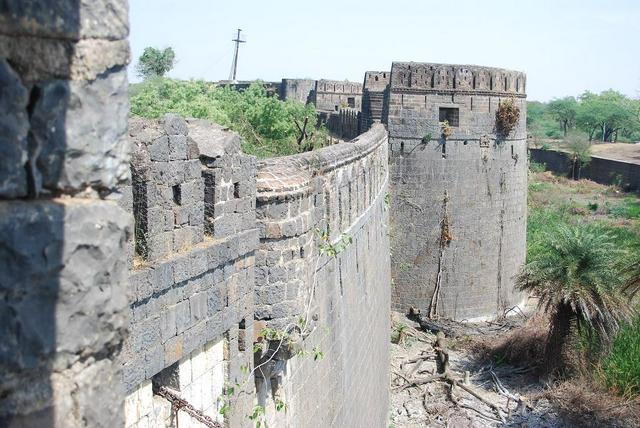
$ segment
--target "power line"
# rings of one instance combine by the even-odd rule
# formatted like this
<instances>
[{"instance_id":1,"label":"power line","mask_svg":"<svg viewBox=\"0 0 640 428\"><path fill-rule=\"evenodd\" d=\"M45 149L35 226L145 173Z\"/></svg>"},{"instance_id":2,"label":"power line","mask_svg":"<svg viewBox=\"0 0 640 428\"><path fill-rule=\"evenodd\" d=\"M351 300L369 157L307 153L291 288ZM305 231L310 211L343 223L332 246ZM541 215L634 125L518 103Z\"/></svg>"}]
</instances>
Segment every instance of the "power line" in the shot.
<instances>
[{"instance_id":1,"label":"power line","mask_svg":"<svg viewBox=\"0 0 640 428\"><path fill-rule=\"evenodd\" d=\"M240 43L246 43L246 40L241 39L241 29L238 29L236 38L232 40L235 44L235 49L234 58L232 64L229 80L234 81L236 80L237 69L238 61L238 56Z\"/></svg>"}]
</instances>

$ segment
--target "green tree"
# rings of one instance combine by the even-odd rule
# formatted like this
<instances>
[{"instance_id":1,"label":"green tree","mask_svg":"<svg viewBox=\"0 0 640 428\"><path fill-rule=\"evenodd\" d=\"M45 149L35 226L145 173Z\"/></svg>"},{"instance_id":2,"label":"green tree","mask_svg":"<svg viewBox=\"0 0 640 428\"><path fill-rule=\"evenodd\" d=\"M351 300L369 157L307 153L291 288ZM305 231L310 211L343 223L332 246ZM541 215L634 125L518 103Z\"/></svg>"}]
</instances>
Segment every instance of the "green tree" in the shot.
<instances>
[{"instance_id":1,"label":"green tree","mask_svg":"<svg viewBox=\"0 0 640 428\"><path fill-rule=\"evenodd\" d=\"M585 134L576 130L571 130L565 137L563 141L566 149L569 150L572 166L572 179L580 179L581 168L589 164L591 160L591 143Z\"/></svg>"},{"instance_id":2,"label":"green tree","mask_svg":"<svg viewBox=\"0 0 640 428\"><path fill-rule=\"evenodd\" d=\"M529 101L527 104L527 121L528 133L536 140L544 138L561 138L563 135L554 118L550 116L548 104L536 101Z\"/></svg>"},{"instance_id":3,"label":"green tree","mask_svg":"<svg viewBox=\"0 0 640 428\"><path fill-rule=\"evenodd\" d=\"M243 150L247 153L262 157L294 154L320 147L326 142L326 130L322 127L316 127L316 112L314 106L292 101L281 101L269 95L261 82L253 82L250 87L241 92L228 87L222 87L202 81L183 81L165 78L152 78L132 86L130 92L131 115L153 118L157 118L168 112L175 112L187 117L207 119L228 127L240 134L243 140ZM305 121L312 126L304 127Z\"/></svg>"},{"instance_id":4,"label":"green tree","mask_svg":"<svg viewBox=\"0 0 640 428\"><path fill-rule=\"evenodd\" d=\"M145 79L153 77L161 77L163 76L174 67L176 59L174 50L170 47L161 50L151 47L146 47L139 59L136 68L139 76Z\"/></svg>"},{"instance_id":5,"label":"green tree","mask_svg":"<svg viewBox=\"0 0 640 428\"><path fill-rule=\"evenodd\" d=\"M560 123L564 136L566 136L569 129L575 125L578 103L574 97L567 97L559 99L555 99L548 103L547 109L551 117Z\"/></svg>"},{"instance_id":6,"label":"green tree","mask_svg":"<svg viewBox=\"0 0 640 428\"><path fill-rule=\"evenodd\" d=\"M580 224L574 225L561 224L544 233L527 263L516 278L517 287L538 297L540 308L551 314L550 330L545 349L545 368L551 375L563 372L572 337L572 328L576 323L578 327L593 329L604 343L608 343L619 329L620 323L630 321L633 315L632 298L636 291L626 286L619 264L624 255L622 250L615 244L615 238L609 233L591 225Z\"/></svg>"},{"instance_id":7,"label":"green tree","mask_svg":"<svg viewBox=\"0 0 640 428\"><path fill-rule=\"evenodd\" d=\"M599 94L595 94L588 91L581 95L576 117L576 122L579 128L588 134L590 140L599 135L603 141L616 141L620 134L628 134L636 131L640 126L638 119L638 115L634 102L624 95L616 91L610 90Z\"/></svg>"}]
</instances>

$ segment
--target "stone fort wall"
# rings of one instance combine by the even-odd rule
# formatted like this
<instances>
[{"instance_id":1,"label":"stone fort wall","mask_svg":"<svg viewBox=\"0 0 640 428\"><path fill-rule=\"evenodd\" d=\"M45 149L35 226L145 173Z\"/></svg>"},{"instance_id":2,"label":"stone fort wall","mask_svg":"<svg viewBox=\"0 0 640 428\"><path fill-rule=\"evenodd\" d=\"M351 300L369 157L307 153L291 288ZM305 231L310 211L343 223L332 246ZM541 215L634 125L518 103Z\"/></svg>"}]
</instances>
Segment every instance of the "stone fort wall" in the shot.
<instances>
[{"instance_id":1,"label":"stone fort wall","mask_svg":"<svg viewBox=\"0 0 640 428\"><path fill-rule=\"evenodd\" d=\"M580 168L580 177L592 180L598 183L608 185L614 184L620 186L626 191L640 191L640 164L596 156L592 156L590 163ZM552 150L547 150L531 148L530 153L531 161L545 164L547 170L570 177L572 176L572 162L568 153Z\"/></svg>"},{"instance_id":2,"label":"stone fort wall","mask_svg":"<svg viewBox=\"0 0 640 428\"><path fill-rule=\"evenodd\" d=\"M379 125L349 143L340 144L315 152L263 161L258 167L258 223L260 231L260 248L256 255L256 319L276 328L296 324L300 318L305 319L305 348L312 356L285 356L277 359L277 364L258 376L258 399L266 405L273 426L382 426L386 424L388 401L389 316L390 297L386 195L388 178L387 161L387 134L383 126ZM278 397L291 405L286 413L274 412L273 403ZM332 254L330 244L347 242L342 251ZM322 350L323 358L314 358L313 349Z\"/></svg>"},{"instance_id":3,"label":"stone fort wall","mask_svg":"<svg viewBox=\"0 0 640 428\"><path fill-rule=\"evenodd\" d=\"M217 422L244 427L255 405L264 406L274 426L353 426L365 418L372 426L385 422L388 398L388 315L390 300L388 245L384 199L388 174L386 130L381 125L353 141L311 153L259 162L240 152L240 137L213 124L167 115L161 120L131 119L129 129L132 144L131 185L123 187L120 205L133 215L134 238L129 243L129 332L119 359L125 391L125 426L200 426L184 412L175 413L158 389L166 387ZM298 343L302 353L253 353L254 341L265 342L260 332L265 328L288 332L302 320L308 320ZM320 253L347 234L351 242L335 257ZM287 412L278 412L277 402L286 403ZM223 417L219 411L228 403L230 409ZM231 385L235 391L231 396L225 393ZM366 373L375 366L377 376ZM336 407L337 395L344 404ZM321 231L329 231L325 240Z\"/></svg>"},{"instance_id":4,"label":"stone fort wall","mask_svg":"<svg viewBox=\"0 0 640 428\"><path fill-rule=\"evenodd\" d=\"M388 114L385 110L385 99L387 95L391 73L387 71L367 71L364 78L363 89L362 108L360 120L360 131L364 132L370 128L375 123L381 123L383 118Z\"/></svg>"},{"instance_id":5,"label":"stone fort wall","mask_svg":"<svg viewBox=\"0 0 640 428\"><path fill-rule=\"evenodd\" d=\"M525 77L522 73L482 67L416 63L394 63L392 67L387 119L390 147L392 230L391 234L393 291L393 308L405 312L412 308L428 313L459 319L495 316L521 302L521 296L513 290L513 277L525 260L527 169ZM495 134L496 109L505 98L512 98L520 110L520 119L515 129L506 137ZM440 121L449 119L453 133L446 139L441 136Z\"/></svg>"},{"instance_id":6,"label":"stone fort wall","mask_svg":"<svg viewBox=\"0 0 640 428\"><path fill-rule=\"evenodd\" d=\"M263 405L271 426L384 426L388 418L389 306L406 312L410 307L459 319L494 315L519 302L511 277L524 260L526 216L525 77L522 73L482 67L408 63L393 64L379 119L388 125L369 123L370 130L351 141L310 153L259 162L241 153L237 136L213 124L168 115L157 121L128 120L126 65L129 59L127 1L117 0L43 2L5 1L0 8L0 85L3 132L0 136L0 335L0 426L95 427L198 426L185 412L175 413L167 398L169 393L187 400L196 410L227 426L245 426L256 404ZM314 95L319 110L332 111L349 104L361 110L362 85L319 80ZM505 98L513 98L521 111L520 123L509 136L495 135L495 110ZM442 112L454 129L448 138L439 137ZM271 337L267 332L287 332L286 339ZM383 86L371 82L369 91L379 93Z\"/></svg>"},{"instance_id":7,"label":"stone fort wall","mask_svg":"<svg viewBox=\"0 0 640 428\"><path fill-rule=\"evenodd\" d=\"M129 60L127 2L123 1L6 1L0 4L0 343L0 427L37 427L123 426L123 391L115 358L126 334L127 280L126 241L131 231L127 214L115 201L119 186L129 179L129 145L126 133L128 110L126 65Z\"/></svg>"}]
</instances>

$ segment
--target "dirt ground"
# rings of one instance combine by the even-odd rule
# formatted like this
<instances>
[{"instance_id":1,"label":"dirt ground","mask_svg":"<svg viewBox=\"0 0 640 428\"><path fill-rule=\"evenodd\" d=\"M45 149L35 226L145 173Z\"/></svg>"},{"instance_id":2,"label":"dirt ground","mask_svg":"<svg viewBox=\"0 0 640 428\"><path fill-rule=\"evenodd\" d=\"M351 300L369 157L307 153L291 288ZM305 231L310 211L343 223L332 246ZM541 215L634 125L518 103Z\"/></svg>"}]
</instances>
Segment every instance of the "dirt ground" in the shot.
<instances>
[{"instance_id":1,"label":"dirt ground","mask_svg":"<svg viewBox=\"0 0 640 428\"><path fill-rule=\"evenodd\" d=\"M633 144L623 143L600 143L592 145L592 153L596 156L605 158L625 161L640 164L640 143Z\"/></svg>"},{"instance_id":2,"label":"dirt ground","mask_svg":"<svg viewBox=\"0 0 640 428\"><path fill-rule=\"evenodd\" d=\"M639 164L640 164L640 143L605 143L597 142L591 145L592 155L608 159L619 160ZM559 140L540 140L537 145L533 141L529 141L530 147L541 147L543 143L549 144L552 148L556 149L563 150L563 143Z\"/></svg>"},{"instance_id":3,"label":"dirt ground","mask_svg":"<svg viewBox=\"0 0 640 428\"><path fill-rule=\"evenodd\" d=\"M503 362L499 364L481 355L478 349L478 340L485 342L517 333L526 321L524 316L514 316L500 322L465 324L449 322L444 329L449 360L448 379L433 380L437 375L437 356L436 335L421 328L419 323L395 312L393 316L391 376L391 406L389 427L400 428L435 427L515 427L540 428L600 426L615 427L637 426L638 419L606 419L589 413L594 409L580 407L581 391L559 384L549 385L542 382L531 366L514 366ZM611 403L606 400L604 411L620 408L627 417L627 405L639 407L637 402L630 404L618 398Z\"/></svg>"}]
</instances>

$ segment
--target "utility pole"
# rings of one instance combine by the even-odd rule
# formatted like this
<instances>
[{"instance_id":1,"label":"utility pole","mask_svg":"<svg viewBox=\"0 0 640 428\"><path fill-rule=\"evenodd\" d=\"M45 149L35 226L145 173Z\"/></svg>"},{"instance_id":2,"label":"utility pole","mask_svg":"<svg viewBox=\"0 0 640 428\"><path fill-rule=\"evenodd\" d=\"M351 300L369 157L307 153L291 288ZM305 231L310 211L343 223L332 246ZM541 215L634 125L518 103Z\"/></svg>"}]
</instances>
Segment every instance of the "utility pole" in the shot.
<instances>
[{"instance_id":1,"label":"utility pole","mask_svg":"<svg viewBox=\"0 0 640 428\"><path fill-rule=\"evenodd\" d=\"M235 44L235 49L234 58L232 64L229 80L234 81L236 80L237 67L238 61L238 56L240 43L246 43L246 41L241 39L241 29L237 29L237 34L236 38L232 40Z\"/></svg>"}]
</instances>

